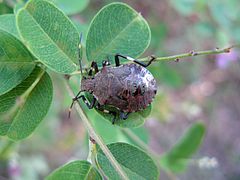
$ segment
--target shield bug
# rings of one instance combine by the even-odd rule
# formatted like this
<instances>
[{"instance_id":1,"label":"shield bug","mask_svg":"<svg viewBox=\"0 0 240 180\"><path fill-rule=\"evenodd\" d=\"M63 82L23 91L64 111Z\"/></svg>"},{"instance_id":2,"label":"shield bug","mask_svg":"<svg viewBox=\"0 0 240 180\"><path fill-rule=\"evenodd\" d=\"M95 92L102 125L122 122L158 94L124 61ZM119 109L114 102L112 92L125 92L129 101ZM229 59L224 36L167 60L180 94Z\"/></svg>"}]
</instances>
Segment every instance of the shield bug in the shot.
<instances>
[{"instance_id":1,"label":"shield bug","mask_svg":"<svg viewBox=\"0 0 240 180\"><path fill-rule=\"evenodd\" d=\"M126 56L119 54L114 55L115 61L115 67L110 66L109 60L104 60L102 63L102 68L103 69L99 70L97 63L93 61L87 77L82 76L81 85L81 89L78 93L73 99L70 107L69 116L70 116L71 109L75 101L82 99L89 109L95 108L105 113L108 113L113 115L112 123L114 124L117 114L120 114L120 118L124 120L127 119L129 114L133 112L137 112L144 109L151 103L157 92L157 88L156 81L152 74L146 69L155 59L155 57L151 56L149 62L145 64L136 59ZM93 99L90 103L82 93L83 92L87 92L93 95ZM120 65L120 58L123 58L133 62L132 64L128 64ZM79 47L79 61L81 73L82 73L82 69L80 51ZM114 107L116 111L105 109L106 105ZM96 73L93 76L93 71Z\"/></svg>"}]
</instances>

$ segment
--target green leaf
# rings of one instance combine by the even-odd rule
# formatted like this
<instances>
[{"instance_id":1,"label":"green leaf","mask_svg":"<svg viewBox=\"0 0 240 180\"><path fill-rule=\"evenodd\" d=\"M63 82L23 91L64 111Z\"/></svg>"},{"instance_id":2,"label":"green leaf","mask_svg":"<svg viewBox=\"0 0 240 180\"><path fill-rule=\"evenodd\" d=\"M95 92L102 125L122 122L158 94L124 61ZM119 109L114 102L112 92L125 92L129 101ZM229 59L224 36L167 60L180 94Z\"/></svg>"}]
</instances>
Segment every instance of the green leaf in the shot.
<instances>
[{"instance_id":1,"label":"green leaf","mask_svg":"<svg viewBox=\"0 0 240 180\"><path fill-rule=\"evenodd\" d=\"M105 59L109 56L111 57L117 53L124 54L133 57L137 57L141 55L145 50L148 46L150 41L150 30L148 25L144 18L138 13L133 9L127 5L123 3L113 3L106 6L102 9L97 14L92 21L87 35L86 46L86 51L87 57L89 61L96 60L94 61L100 62Z\"/></svg>"},{"instance_id":2,"label":"green leaf","mask_svg":"<svg viewBox=\"0 0 240 180\"><path fill-rule=\"evenodd\" d=\"M49 175L46 179L49 180L64 180L68 179L75 180L101 180L102 178L97 169L92 166L89 162L85 161L81 161L77 160L79 161L74 161L67 164L57 169Z\"/></svg>"},{"instance_id":3,"label":"green leaf","mask_svg":"<svg viewBox=\"0 0 240 180\"><path fill-rule=\"evenodd\" d=\"M143 142L147 145L149 142L149 134L148 129L143 126L142 127L129 129L129 131L130 131L134 134ZM130 134L125 133L126 136L130 139L130 143L134 145L139 146L138 142L135 142L135 139L130 136L128 135Z\"/></svg>"},{"instance_id":4,"label":"green leaf","mask_svg":"<svg viewBox=\"0 0 240 180\"><path fill-rule=\"evenodd\" d=\"M20 39L16 26L16 24L15 15L13 14L4 14L6 15L1 15L0 18L0 29L1 29L11 34L19 39Z\"/></svg>"},{"instance_id":5,"label":"green leaf","mask_svg":"<svg viewBox=\"0 0 240 180\"><path fill-rule=\"evenodd\" d=\"M147 179L145 180L150 180L159 179L159 173L157 168L152 159L143 151L138 148L128 144L124 143L115 143L107 145L109 149L118 162L122 167L129 179L136 180L136 179L140 180ZM101 169L108 178L109 179L120 179L120 178L117 173L103 153L102 150L98 149L96 159L100 169Z\"/></svg>"},{"instance_id":6,"label":"green leaf","mask_svg":"<svg viewBox=\"0 0 240 180\"><path fill-rule=\"evenodd\" d=\"M90 119L91 119L92 124L94 128L97 132L102 138L106 144L116 142L120 142L118 141L124 142L128 142L129 144L129 141L122 132L120 128L116 126L114 126L110 123L105 120L101 115L96 112L92 112L95 110L89 110L87 114L89 118Z\"/></svg>"},{"instance_id":7,"label":"green leaf","mask_svg":"<svg viewBox=\"0 0 240 180\"><path fill-rule=\"evenodd\" d=\"M197 151L203 139L205 132L205 127L202 123L198 122L198 123L193 124L179 141L171 150L161 157L161 162L162 166L166 169L177 173L180 172L184 171L187 167L189 158Z\"/></svg>"},{"instance_id":8,"label":"green leaf","mask_svg":"<svg viewBox=\"0 0 240 180\"><path fill-rule=\"evenodd\" d=\"M35 57L49 68L57 72L62 73L73 73L76 69L76 65L72 62L77 60L78 44L79 39L79 35L75 27L72 23L61 11L48 1L40 0L30 0L23 9L19 10L17 14L17 24L19 32L24 41L24 42Z\"/></svg>"},{"instance_id":9,"label":"green leaf","mask_svg":"<svg viewBox=\"0 0 240 180\"><path fill-rule=\"evenodd\" d=\"M31 134L43 119L47 113L50 106L52 100L53 90L51 80L47 73L46 73L38 67L36 67L29 77L11 91L1 96L0 97L0 135L5 135L12 139L17 140L23 139Z\"/></svg>"},{"instance_id":10,"label":"green leaf","mask_svg":"<svg viewBox=\"0 0 240 180\"><path fill-rule=\"evenodd\" d=\"M0 80L0 95L1 95L9 91L15 87L23 81L23 80L27 78L34 68L35 67L35 63L33 62L33 58L29 51L26 48L20 41L10 34L0 29L0 75L1 73Z\"/></svg>"},{"instance_id":11,"label":"green leaf","mask_svg":"<svg viewBox=\"0 0 240 180\"><path fill-rule=\"evenodd\" d=\"M49 0L51 1L66 14L69 15L75 14L80 12L86 8L89 2L89 0L70 0L72 1L66 0Z\"/></svg>"}]
</instances>

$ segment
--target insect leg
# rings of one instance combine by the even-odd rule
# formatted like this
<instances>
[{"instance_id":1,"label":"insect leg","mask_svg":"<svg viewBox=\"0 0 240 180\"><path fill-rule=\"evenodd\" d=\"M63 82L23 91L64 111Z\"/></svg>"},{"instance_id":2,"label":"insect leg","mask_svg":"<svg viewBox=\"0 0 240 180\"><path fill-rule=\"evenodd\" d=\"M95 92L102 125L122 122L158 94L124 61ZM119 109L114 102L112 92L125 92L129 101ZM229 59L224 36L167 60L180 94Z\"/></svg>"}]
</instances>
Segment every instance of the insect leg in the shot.
<instances>
[{"instance_id":1,"label":"insect leg","mask_svg":"<svg viewBox=\"0 0 240 180\"><path fill-rule=\"evenodd\" d=\"M105 59L102 63L102 65L103 67L111 65L110 64L110 63L107 59L107 62Z\"/></svg>"},{"instance_id":2,"label":"insect leg","mask_svg":"<svg viewBox=\"0 0 240 180\"><path fill-rule=\"evenodd\" d=\"M96 99L95 97L89 105L89 103L86 99L84 95L80 95L80 93L83 91L79 91L77 95L72 99L72 103L69 109L68 119L69 117L70 119L71 111L75 101L77 101L77 100L82 98L84 102L90 110L91 109L94 107L96 100Z\"/></svg>"},{"instance_id":3,"label":"insect leg","mask_svg":"<svg viewBox=\"0 0 240 180\"><path fill-rule=\"evenodd\" d=\"M112 120L112 124L114 124L116 120L117 114L115 111L110 111L105 109L98 103L96 106L96 107L98 110L103 112L106 113L110 114L114 116Z\"/></svg>"},{"instance_id":4,"label":"insect leg","mask_svg":"<svg viewBox=\"0 0 240 180\"><path fill-rule=\"evenodd\" d=\"M124 120L125 120L129 117L127 116L131 113L127 112L125 115L125 113L121 111L120 114L120 118Z\"/></svg>"},{"instance_id":5,"label":"insect leg","mask_svg":"<svg viewBox=\"0 0 240 180\"><path fill-rule=\"evenodd\" d=\"M146 65L145 63L131 57L122 55L120 54L116 54L115 57L115 62L117 67L118 65L119 67L120 63L119 57L121 57L128 60L132 61L144 67L148 67L156 58L154 56L150 56L150 59L148 63Z\"/></svg>"},{"instance_id":6,"label":"insect leg","mask_svg":"<svg viewBox=\"0 0 240 180\"><path fill-rule=\"evenodd\" d=\"M72 102L69 108L68 118L70 118L71 113L73 105L74 105L74 103L78 98L78 97L82 91L80 90L76 96L72 99Z\"/></svg>"},{"instance_id":7,"label":"insect leg","mask_svg":"<svg viewBox=\"0 0 240 180\"><path fill-rule=\"evenodd\" d=\"M91 67L88 73L89 76L92 76L93 68L96 74L99 70L98 71L98 66L96 62L94 60L91 65Z\"/></svg>"},{"instance_id":8,"label":"insect leg","mask_svg":"<svg viewBox=\"0 0 240 180\"><path fill-rule=\"evenodd\" d=\"M108 56L107 55L107 60L102 61L102 65L103 67L111 65L110 61L110 57Z\"/></svg>"},{"instance_id":9,"label":"insect leg","mask_svg":"<svg viewBox=\"0 0 240 180\"><path fill-rule=\"evenodd\" d=\"M82 95L78 97L77 98L75 101L79 99L82 99L85 104L86 104L89 109L92 109L94 106L96 101L96 97L95 99L94 97L91 103L89 103L84 95Z\"/></svg>"},{"instance_id":10,"label":"insect leg","mask_svg":"<svg viewBox=\"0 0 240 180\"><path fill-rule=\"evenodd\" d=\"M116 67L121 65L120 64L119 56L122 57L120 54L116 54L115 57L115 63Z\"/></svg>"}]
</instances>

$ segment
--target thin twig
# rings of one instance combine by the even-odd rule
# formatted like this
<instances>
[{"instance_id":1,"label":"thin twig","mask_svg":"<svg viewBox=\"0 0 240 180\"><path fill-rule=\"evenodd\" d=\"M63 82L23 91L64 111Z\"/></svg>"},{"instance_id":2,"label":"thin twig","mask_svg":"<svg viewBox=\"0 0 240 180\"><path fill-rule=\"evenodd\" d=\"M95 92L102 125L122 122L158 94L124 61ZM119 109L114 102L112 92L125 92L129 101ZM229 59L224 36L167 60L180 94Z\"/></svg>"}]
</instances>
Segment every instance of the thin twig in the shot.
<instances>
[{"instance_id":1,"label":"thin twig","mask_svg":"<svg viewBox=\"0 0 240 180\"><path fill-rule=\"evenodd\" d=\"M87 117L81 107L78 101L75 105L75 109L76 109L80 117L83 122L84 125L88 131L90 137L92 137L100 147L112 165L115 169L118 174L120 175L121 179L128 180L128 178L126 174L122 169L122 168L116 160L112 154L103 141L101 137L97 134L92 125L89 121ZM73 97L74 97L74 94L67 79L65 79L65 85L70 96Z\"/></svg>"},{"instance_id":2,"label":"thin twig","mask_svg":"<svg viewBox=\"0 0 240 180\"><path fill-rule=\"evenodd\" d=\"M156 57L155 60L156 61L169 61L173 60L178 61L183 58L196 56L207 55L219 54L226 53L230 53L232 48L240 48L240 45L233 45L226 48L221 49L217 48L213 50L199 51L191 51L187 53L180 54L171 56L160 57ZM140 59L139 60L143 62L147 62L149 61L149 57L145 57ZM80 71L76 71L69 75L71 76L78 75L82 73ZM122 63L124 64L128 64L130 62L126 61Z\"/></svg>"},{"instance_id":3,"label":"thin twig","mask_svg":"<svg viewBox=\"0 0 240 180\"><path fill-rule=\"evenodd\" d=\"M213 50L199 51L190 51L190 52L177 55L162 57L157 57L156 56L155 61L166 61L173 60L178 61L179 59L188 57L204 55L218 54L225 53L230 53L232 48L235 48L240 47L240 45L232 45L232 46L225 48L221 49L217 48ZM145 61L149 61L149 57L144 57L146 58L139 59L144 62Z\"/></svg>"}]
</instances>

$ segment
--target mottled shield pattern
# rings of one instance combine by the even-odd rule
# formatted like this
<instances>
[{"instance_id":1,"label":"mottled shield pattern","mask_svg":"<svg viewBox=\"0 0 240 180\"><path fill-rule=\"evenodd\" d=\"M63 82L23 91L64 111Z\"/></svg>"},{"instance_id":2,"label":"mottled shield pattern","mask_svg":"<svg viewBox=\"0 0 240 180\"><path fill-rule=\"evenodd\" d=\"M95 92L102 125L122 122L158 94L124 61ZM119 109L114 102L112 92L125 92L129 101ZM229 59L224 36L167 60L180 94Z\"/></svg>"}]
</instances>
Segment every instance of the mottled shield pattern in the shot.
<instances>
[{"instance_id":1,"label":"mottled shield pattern","mask_svg":"<svg viewBox=\"0 0 240 180\"><path fill-rule=\"evenodd\" d=\"M128 64L115 67L106 67L108 66L103 67L101 71L96 74L94 78L82 79L81 89L93 93L100 105L111 105L115 107L124 112L134 112L142 110L146 108L152 101L157 91L156 81L151 73L145 68L139 65L135 64Z\"/></svg>"}]
</instances>

